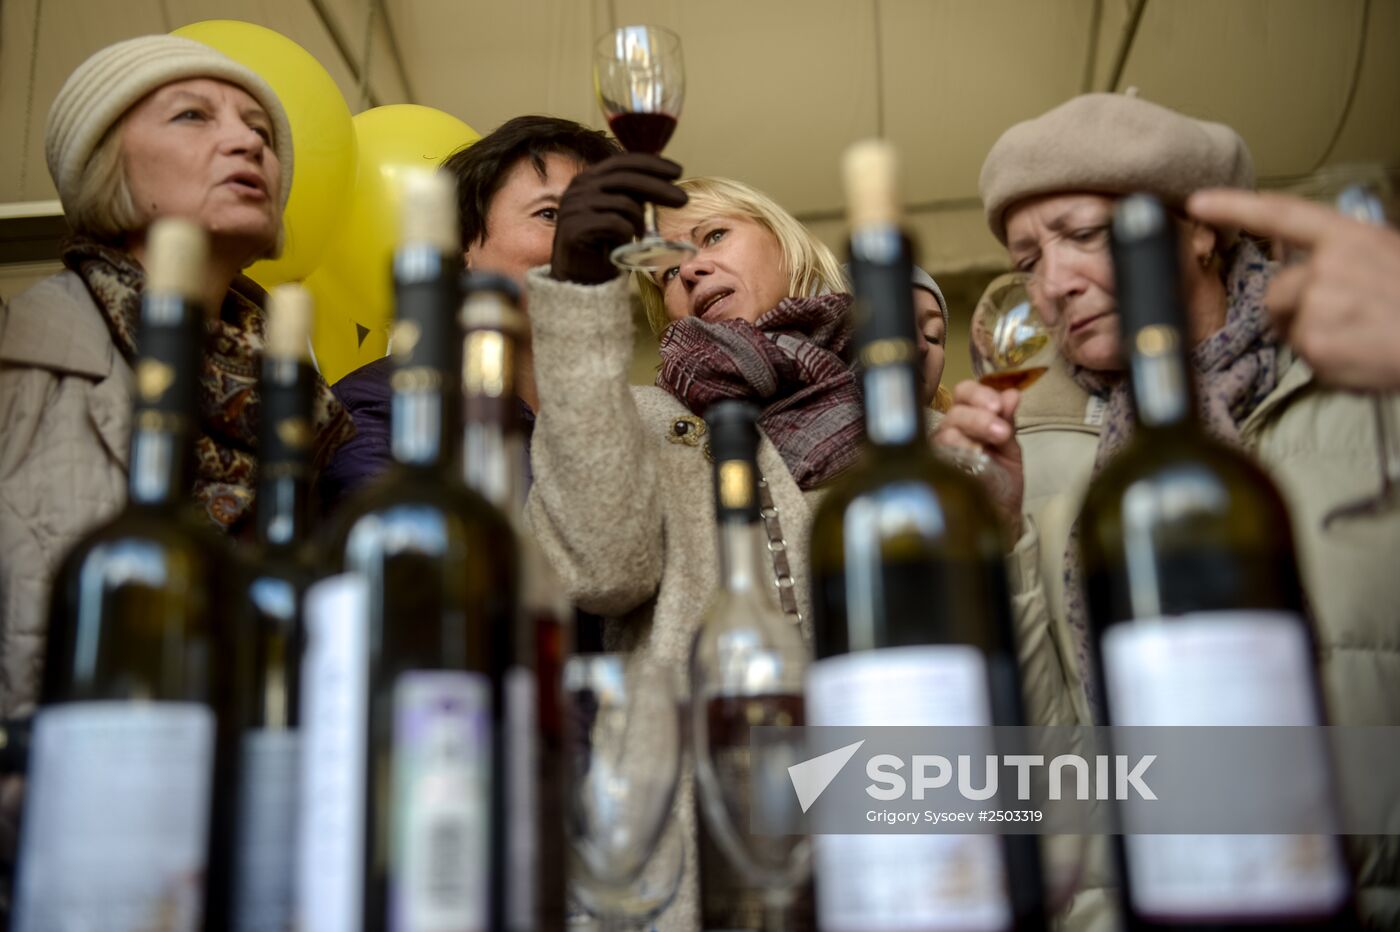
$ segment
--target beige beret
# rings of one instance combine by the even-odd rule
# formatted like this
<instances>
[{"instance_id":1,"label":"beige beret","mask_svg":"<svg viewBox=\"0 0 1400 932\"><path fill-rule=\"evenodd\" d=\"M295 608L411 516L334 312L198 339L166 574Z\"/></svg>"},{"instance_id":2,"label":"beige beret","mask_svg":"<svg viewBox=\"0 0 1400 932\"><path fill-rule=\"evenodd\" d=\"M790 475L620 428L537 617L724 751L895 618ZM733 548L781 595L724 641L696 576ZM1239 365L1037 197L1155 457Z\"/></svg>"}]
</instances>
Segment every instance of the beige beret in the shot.
<instances>
[{"instance_id":1,"label":"beige beret","mask_svg":"<svg viewBox=\"0 0 1400 932\"><path fill-rule=\"evenodd\" d=\"M46 162L66 212L72 210L84 169L104 134L133 106L151 92L169 83L192 78L213 78L239 86L257 100L272 120L273 147L280 163L280 201L284 209L292 185L293 151L290 125L279 98L266 81L245 66L206 45L186 38L164 35L150 35L122 41L95 52L70 75L55 98L48 115L45 138Z\"/></svg>"},{"instance_id":2,"label":"beige beret","mask_svg":"<svg viewBox=\"0 0 1400 932\"><path fill-rule=\"evenodd\" d=\"M990 230L1006 244L1005 214L1010 206L1028 197L1055 192L1152 193L1170 205L1179 205L1198 189L1221 186L1252 188L1255 182L1252 158L1242 137L1225 124L1197 120L1128 94L1095 93L1078 96L1035 118L1012 126L994 144L982 166L979 188Z\"/></svg>"}]
</instances>

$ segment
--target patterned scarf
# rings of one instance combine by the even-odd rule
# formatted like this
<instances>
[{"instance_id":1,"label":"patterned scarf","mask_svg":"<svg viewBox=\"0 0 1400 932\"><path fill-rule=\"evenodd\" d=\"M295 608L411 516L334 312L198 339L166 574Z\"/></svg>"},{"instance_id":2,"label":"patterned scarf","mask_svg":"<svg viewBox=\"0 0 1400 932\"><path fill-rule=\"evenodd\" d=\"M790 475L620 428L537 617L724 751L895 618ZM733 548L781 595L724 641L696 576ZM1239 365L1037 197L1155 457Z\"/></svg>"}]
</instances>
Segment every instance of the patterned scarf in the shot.
<instances>
[{"instance_id":1,"label":"patterned scarf","mask_svg":"<svg viewBox=\"0 0 1400 932\"><path fill-rule=\"evenodd\" d=\"M656 383L701 416L710 404L722 399L750 399L762 408L759 425L776 447L801 490L814 488L835 477L855 461L864 432L861 397L856 376L845 357L851 338L851 297L843 293L807 298L787 298L753 323L736 319L708 322L692 317L673 322L663 333L660 345L661 364Z\"/></svg>"},{"instance_id":2,"label":"patterned scarf","mask_svg":"<svg viewBox=\"0 0 1400 932\"><path fill-rule=\"evenodd\" d=\"M1218 439L1234 446L1240 445L1239 426L1278 385L1278 336L1273 332L1264 304L1264 292L1275 269L1259 249L1248 241L1242 241L1227 259L1230 263L1226 283L1228 311L1224 326L1192 349L1191 360L1196 376L1200 417L1206 430ZM1072 366L1071 376L1085 390L1108 401L1093 468L1093 477L1127 444L1133 433L1135 417L1127 379L1120 373L1103 373ZM1087 612L1079 553L1080 526L1077 520L1071 530L1065 554L1064 587L1067 617L1076 640L1076 654L1089 699L1097 717L1102 708L1089 661Z\"/></svg>"},{"instance_id":3,"label":"patterned scarf","mask_svg":"<svg viewBox=\"0 0 1400 932\"><path fill-rule=\"evenodd\" d=\"M194 497L214 524L224 530L238 530L252 509L256 483L256 458L260 408L257 386L262 354L265 319L261 306L266 294L251 280L241 276L234 281L217 319L210 320L199 384L200 423L196 446ZM138 262L127 253L83 237L75 237L64 247L63 264L81 276L104 318L115 343L126 360L134 366L138 356L137 340L144 272ZM317 473L336 449L354 434L353 422L327 386L318 378L314 404L315 439L312 450L312 467Z\"/></svg>"}]
</instances>

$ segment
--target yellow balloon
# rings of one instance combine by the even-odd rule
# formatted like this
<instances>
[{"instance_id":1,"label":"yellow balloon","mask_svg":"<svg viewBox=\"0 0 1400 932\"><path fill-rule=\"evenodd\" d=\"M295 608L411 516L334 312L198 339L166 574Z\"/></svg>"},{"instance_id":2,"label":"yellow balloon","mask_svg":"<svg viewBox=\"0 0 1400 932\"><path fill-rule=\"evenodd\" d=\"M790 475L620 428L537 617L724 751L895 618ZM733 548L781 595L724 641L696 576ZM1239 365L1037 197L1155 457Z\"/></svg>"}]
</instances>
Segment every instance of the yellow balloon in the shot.
<instances>
[{"instance_id":1,"label":"yellow balloon","mask_svg":"<svg viewBox=\"0 0 1400 932\"><path fill-rule=\"evenodd\" d=\"M335 304L319 303L320 308L332 307L372 331L386 333L393 314L391 279L392 254L398 239L400 187L404 173L414 170L434 170L450 155L481 138L479 134L463 121L439 110L418 105L400 104L383 106L359 113L353 119L359 157L349 210L308 284L316 280Z\"/></svg>"},{"instance_id":2,"label":"yellow balloon","mask_svg":"<svg viewBox=\"0 0 1400 932\"><path fill-rule=\"evenodd\" d=\"M321 279L314 273L303 283L314 295L317 311L313 321L312 346L317 367L327 383L332 384L363 364L360 360L360 348L356 323L334 309L343 306L344 296L338 293L334 282Z\"/></svg>"},{"instance_id":3,"label":"yellow balloon","mask_svg":"<svg viewBox=\"0 0 1400 932\"><path fill-rule=\"evenodd\" d=\"M280 99L291 126L294 156L292 187L284 217L284 244L280 259L257 262L246 273L264 287L305 278L318 264L344 216L356 166L356 141L349 108L331 76L313 56L287 37L256 24L230 20L210 20L184 26L172 33L211 46L254 71L268 82Z\"/></svg>"}]
</instances>

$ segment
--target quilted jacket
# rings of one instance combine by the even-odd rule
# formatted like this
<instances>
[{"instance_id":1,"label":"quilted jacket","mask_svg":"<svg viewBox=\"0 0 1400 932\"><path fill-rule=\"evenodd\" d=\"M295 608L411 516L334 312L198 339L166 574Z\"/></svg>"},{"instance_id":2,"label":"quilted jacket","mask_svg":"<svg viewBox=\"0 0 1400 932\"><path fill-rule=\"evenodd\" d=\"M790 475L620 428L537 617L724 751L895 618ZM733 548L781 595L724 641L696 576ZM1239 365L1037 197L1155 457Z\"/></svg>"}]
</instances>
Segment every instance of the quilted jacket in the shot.
<instances>
[{"instance_id":1,"label":"quilted jacket","mask_svg":"<svg viewBox=\"0 0 1400 932\"><path fill-rule=\"evenodd\" d=\"M12 716L27 713L36 697L51 577L63 555L85 531L116 513L124 502L133 372L113 342L105 322L79 275L67 270L37 284L0 309L0 555L0 713Z\"/></svg>"}]
</instances>

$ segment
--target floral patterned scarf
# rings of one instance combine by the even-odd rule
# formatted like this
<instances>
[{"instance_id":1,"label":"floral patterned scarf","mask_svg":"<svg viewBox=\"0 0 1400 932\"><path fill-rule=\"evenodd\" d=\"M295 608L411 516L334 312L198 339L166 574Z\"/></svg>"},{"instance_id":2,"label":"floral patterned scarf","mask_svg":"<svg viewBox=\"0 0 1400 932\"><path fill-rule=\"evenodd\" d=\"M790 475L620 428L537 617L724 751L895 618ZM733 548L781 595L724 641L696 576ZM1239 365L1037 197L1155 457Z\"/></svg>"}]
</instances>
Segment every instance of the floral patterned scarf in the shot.
<instances>
[{"instance_id":1,"label":"floral patterned scarf","mask_svg":"<svg viewBox=\"0 0 1400 932\"><path fill-rule=\"evenodd\" d=\"M1278 337L1272 330L1263 295L1275 268L1255 245L1243 240L1226 259L1230 267L1225 281L1228 307L1225 325L1192 349L1191 362L1196 374L1199 411L1205 429L1218 439L1236 446L1240 444L1239 426L1277 386L1279 380ZM1120 373L1103 373L1072 366L1071 375L1082 388L1107 402L1093 469L1094 477L1129 442L1135 425L1135 415L1127 379ZM1092 708L1102 708L1088 656L1089 633L1079 551L1079 521L1071 529L1064 560L1064 587L1067 618L1076 640L1076 655Z\"/></svg>"},{"instance_id":2,"label":"floral patterned scarf","mask_svg":"<svg viewBox=\"0 0 1400 932\"><path fill-rule=\"evenodd\" d=\"M214 524L225 530L240 530L252 509L256 487L257 451L260 407L257 387L264 339L265 316L261 306L266 296L252 280L241 276L234 281L217 319L210 320L199 386L200 422L197 440L194 497ZM113 340L127 362L135 366L144 271L132 255L79 236L64 246L63 263L83 279L107 324ZM337 448L354 434L353 422L325 383L318 379L314 404L315 438L312 449L312 466L317 473Z\"/></svg>"}]
</instances>

